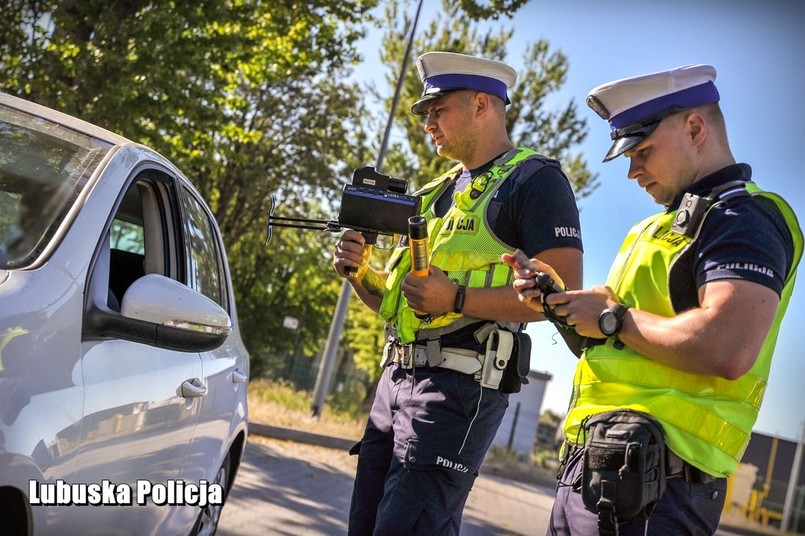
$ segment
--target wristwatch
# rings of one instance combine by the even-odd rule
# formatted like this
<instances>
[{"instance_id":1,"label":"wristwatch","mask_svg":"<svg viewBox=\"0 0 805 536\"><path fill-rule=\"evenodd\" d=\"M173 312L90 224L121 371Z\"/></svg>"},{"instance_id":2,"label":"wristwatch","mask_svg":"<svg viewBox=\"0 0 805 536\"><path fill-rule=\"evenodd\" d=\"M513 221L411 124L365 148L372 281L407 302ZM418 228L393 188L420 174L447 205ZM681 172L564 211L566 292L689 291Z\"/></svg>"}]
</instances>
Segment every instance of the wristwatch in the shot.
<instances>
[{"instance_id":1,"label":"wristwatch","mask_svg":"<svg viewBox=\"0 0 805 536\"><path fill-rule=\"evenodd\" d=\"M622 304L618 303L609 308L602 311L598 321L600 331L607 337L615 336L621 331L623 323L623 316L628 307Z\"/></svg>"}]
</instances>

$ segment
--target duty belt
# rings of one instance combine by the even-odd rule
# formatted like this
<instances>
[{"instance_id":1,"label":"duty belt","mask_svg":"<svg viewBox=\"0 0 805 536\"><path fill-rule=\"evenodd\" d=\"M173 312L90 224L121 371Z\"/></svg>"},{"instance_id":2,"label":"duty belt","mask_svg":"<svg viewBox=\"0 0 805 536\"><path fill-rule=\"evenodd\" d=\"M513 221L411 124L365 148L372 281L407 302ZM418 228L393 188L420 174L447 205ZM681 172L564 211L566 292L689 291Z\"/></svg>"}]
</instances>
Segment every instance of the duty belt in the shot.
<instances>
[{"instance_id":1,"label":"duty belt","mask_svg":"<svg viewBox=\"0 0 805 536\"><path fill-rule=\"evenodd\" d=\"M485 344L485 351L480 353L470 349L451 347L442 347L439 338L427 339L426 344L401 344L393 334L389 336L384 347L384 354L381 366L384 368L394 362L407 369L427 366L448 369L471 375L484 387L498 389L514 348L514 336L512 332L500 328L494 323L489 323L475 331L474 338L480 344Z\"/></svg>"},{"instance_id":2,"label":"duty belt","mask_svg":"<svg viewBox=\"0 0 805 536\"><path fill-rule=\"evenodd\" d=\"M384 366L394 362L404 368L409 369L417 367L433 366L453 370L467 374L474 374L481 371L484 355L470 349L447 347L443 347L438 350L441 360L434 365L430 365L428 346L413 344L401 345L392 340L388 342L384 351Z\"/></svg>"},{"instance_id":3,"label":"duty belt","mask_svg":"<svg viewBox=\"0 0 805 536\"><path fill-rule=\"evenodd\" d=\"M682 459L674 453L668 448L666 448L666 478L684 478L685 481L690 483L707 484L711 483L719 478L699 469Z\"/></svg>"},{"instance_id":4,"label":"duty belt","mask_svg":"<svg viewBox=\"0 0 805 536\"><path fill-rule=\"evenodd\" d=\"M665 466L666 472L665 479L673 479L680 478L689 483L704 484L709 484L720 478L699 469L682 459L666 446L666 462ZM563 466L577 452L584 449L585 444L578 444L565 440L562 455L560 460ZM581 474L578 477L580 482ZM574 488L575 492L579 490Z\"/></svg>"}]
</instances>

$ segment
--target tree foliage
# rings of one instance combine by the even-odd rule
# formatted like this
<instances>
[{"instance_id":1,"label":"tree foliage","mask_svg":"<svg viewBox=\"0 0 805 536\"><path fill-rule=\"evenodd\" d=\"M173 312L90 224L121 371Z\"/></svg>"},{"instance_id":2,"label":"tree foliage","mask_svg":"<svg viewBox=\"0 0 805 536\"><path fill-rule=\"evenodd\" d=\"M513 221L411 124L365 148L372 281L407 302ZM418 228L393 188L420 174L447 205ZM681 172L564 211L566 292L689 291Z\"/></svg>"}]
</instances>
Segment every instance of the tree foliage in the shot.
<instances>
[{"instance_id":1,"label":"tree foliage","mask_svg":"<svg viewBox=\"0 0 805 536\"><path fill-rule=\"evenodd\" d=\"M507 110L507 127L514 145L530 147L541 153L560 161L578 199L590 194L597 185L597 176L591 174L583 157L574 151L587 135L586 121L579 117L574 100L557 107L549 107L548 100L565 83L569 65L567 57L559 51L553 51L546 40L538 40L527 47L520 61L507 58L507 46L513 35L514 29L489 24L485 19L497 19L500 14L510 18L524 2L503 0L487 2L467 0L442 0L442 10L424 27L417 30L409 66L405 73L398 107L394 117L398 135L394 136L385 161L384 172L406 178L417 188L456 164L437 155L429 136L423 129L423 119L411 113L410 106L422 93L422 83L412 62L418 55L431 50L449 51L480 56L507 62L518 70L518 81L509 95L512 103ZM381 63L391 67L386 74L384 88L372 87L372 94L384 103L384 109L390 109L393 99L386 89L395 87L399 73L400 59L404 56L412 22L408 2L388 2L385 7L383 24L388 30L383 37L383 46L379 52ZM376 367L378 356L377 347L356 347L355 359L363 369L371 371ZM362 320L361 330L371 325L368 320ZM375 259L377 266L383 265Z\"/></svg>"},{"instance_id":2,"label":"tree foliage","mask_svg":"<svg viewBox=\"0 0 805 536\"><path fill-rule=\"evenodd\" d=\"M486 20L496 20L501 16L513 16L519 8L530 0L490 0L487 2L478 2L474 0L459 0L458 5L473 21Z\"/></svg>"},{"instance_id":3,"label":"tree foliage","mask_svg":"<svg viewBox=\"0 0 805 536\"><path fill-rule=\"evenodd\" d=\"M311 354L322 345L339 287L329 264L330 236L304 235L291 231L278 232L268 249L263 244L265 221L272 194L280 201L277 212L332 218L333 202L352 169L366 162L365 142L358 120L365 113L360 93L348 77L360 58L355 44L363 35L374 0L313 0L306 2L259 0L201 0L194 2L159 0L5 0L0 21L0 86L3 90L75 115L155 148L178 165L209 201L226 241L244 336L253 356L254 372L261 373L270 357L291 354L294 338L280 326L284 315L306 312L302 340Z\"/></svg>"},{"instance_id":4,"label":"tree foliage","mask_svg":"<svg viewBox=\"0 0 805 536\"><path fill-rule=\"evenodd\" d=\"M342 184L349 181L352 169L376 162L382 136L405 49L412 1L387 0L375 21L377 0L196 0L0 0L0 89L61 110L153 147L178 165L208 200L224 236L236 294L242 333L252 354L253 376L280 369L283 359L296 351L310 356L322 350L341 284L330 266L334 236L303 231L278 230L268 247L264 246L266 216L273 196L277 198L276 214L333 218ZM443 0L443 8L433 21L420 25L394 118L394 130L382 170L420 185L451 165L435 153L420 119L410 113L410 105L423 90L412 62L417 55L428 50L451 50L503 60L513 31L486 22L513 16L526 0ZM583 159L572 151L586 136L586 125L577 116L573 101L557 109L547 107L547 97L563 85L569 64L562 54L540 40L529 47L521 61L509 61L520 73L508 114L513 140L561 160L579 197L591 192L595 183ZM343 340L361 367L375 377L383 327L378 317L353 299ZM386 30L378 59L388 69L380 87L367 92L350 78L353 67L362 60L357 46L371 23ZM286 314L301 319L301 331L291 332L281 325ZM376 250L374 257L379 266L387 253Z\"/></svg>"}]
</instances>

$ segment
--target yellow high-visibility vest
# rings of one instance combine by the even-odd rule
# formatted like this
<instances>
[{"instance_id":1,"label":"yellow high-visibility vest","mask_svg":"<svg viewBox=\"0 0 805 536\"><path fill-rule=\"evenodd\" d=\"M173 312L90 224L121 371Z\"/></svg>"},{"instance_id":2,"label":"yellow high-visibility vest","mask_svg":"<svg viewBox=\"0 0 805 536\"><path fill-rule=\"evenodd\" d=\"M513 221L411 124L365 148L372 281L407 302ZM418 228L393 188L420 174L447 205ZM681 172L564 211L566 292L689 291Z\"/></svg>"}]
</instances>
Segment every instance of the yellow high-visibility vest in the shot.
<instances>
[{"instance_id":1,"label":"yellow high-visibility vest","mask_svg":"<svg viewBox=\"0 0 805 536\"><path fill-rule=\"evenodd\" d=\"M450 181L462 169L459 165L427 184L416 193L422 197L422 214L428 222L430 264L439 268L458 284L468 287L503 287L511 284L513 277L512 270L500 261L500 256L513 250L515 246L503 242L492 233L485 216L487 205L503 182L519 164L528 159L545 159L530 149L521 148L511 150L496 160L489 170L476 176L463 192L454 192L454 204L443 217L436 216L433 205ZM380 310L381 316L392 324L401 343L406 344L418 339L428 338L428 330L444 333L447 326L459 327L480 320L452 312L424 321L416 317L400 290L401 281L410 270L411 260L407 245L401 242L392 254L387 267L389 274ZM519 323L505 326L517 331Z\"/></svg>"},{"instance_id":2,"label":"yellow high-visibility vest","mask_svg":"<svg viewBox=\"0 0 805 536\"><path fill-rule=\"evenodd\" d=\"M753 182L747 182L745 188L750 194L764 196L775 203L791 232L794 245L793 263L786 279L774 321L754 366L743 376L734 381L714 376L691 374L656 362L627 347L617 350L610 339L605 345L588 348L577 366L569 412L564 430L567 440L573 442L581 439L583 421L590 415L618 408L629 408L651 414L663 425L668 447L681 458L709 474L724 477L734 472L748 443L767 384L773 351L794 284L797 265L802 255L803 235L795 215L789 205L778 195L761 191ZM672 231L675 212L652 216L634 226L623 243L606 282L625 305L667 317L674 316L668 281L674 260L690 245L692 239Z\"/></svg>"}]
</instances>

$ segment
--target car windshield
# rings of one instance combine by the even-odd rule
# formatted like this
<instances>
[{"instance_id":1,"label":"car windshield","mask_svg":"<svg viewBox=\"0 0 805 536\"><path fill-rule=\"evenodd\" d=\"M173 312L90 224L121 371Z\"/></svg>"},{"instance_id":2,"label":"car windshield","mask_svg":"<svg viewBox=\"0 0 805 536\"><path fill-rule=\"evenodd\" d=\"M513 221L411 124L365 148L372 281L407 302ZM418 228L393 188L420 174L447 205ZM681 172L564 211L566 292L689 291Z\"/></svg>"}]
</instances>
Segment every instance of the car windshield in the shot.
<instances>
[{"instance_id":1,"label":"car windshield","mask_svg":"<svg viewBox=\"0 0 805 536\"><path fill-rule=\"evenodd\" d=\"M0 269L23 268L33 263L48 246L67 217L78 195L99 163L113 145L52 122L0 105Z\"/></svg>"}]
</instances>

